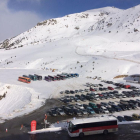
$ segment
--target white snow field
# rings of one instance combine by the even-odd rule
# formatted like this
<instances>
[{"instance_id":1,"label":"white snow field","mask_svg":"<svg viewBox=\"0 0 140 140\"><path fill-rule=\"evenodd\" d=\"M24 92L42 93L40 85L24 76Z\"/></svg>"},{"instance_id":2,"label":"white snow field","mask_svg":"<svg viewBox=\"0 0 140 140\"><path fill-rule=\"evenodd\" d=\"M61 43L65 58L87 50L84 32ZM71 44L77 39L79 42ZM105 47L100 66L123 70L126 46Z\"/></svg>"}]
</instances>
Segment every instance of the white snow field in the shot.
<instances>
[{"instance_id":1,"label":"white snow field","mask_svg":"<svg viewBox=\"0 0 140 140\"><path fill-rule=\"evenodd\" d=\"M86 11L85 12L68 15L61 18L52 19L41 22L29 30L17 36L0 43L0 95L3 95L7 90L6 97L0 100L0 116L1 120L8 119L31 112L42 105L47 98L58 97L61 90L80 88L85 82L95 82L90 79L86 79L87 76L100 76L104 79L112 80L114 76L125 74L129 75L134 74L139 74L140 70L140 5L129 9L123 10L112 7L108 7ZM80 78L66 80L53 82L40 81L32 82L28 84L17 81L18 77L24 74L39 74L43 76L58 74L62 72L74 73L75 72L80 74ZM57 69L57 71L53 72L49 69ZM123 79L119 79L117 80L123 81ZM6 88L10 85L10 89Z\"/></svg>"}]
</instances>

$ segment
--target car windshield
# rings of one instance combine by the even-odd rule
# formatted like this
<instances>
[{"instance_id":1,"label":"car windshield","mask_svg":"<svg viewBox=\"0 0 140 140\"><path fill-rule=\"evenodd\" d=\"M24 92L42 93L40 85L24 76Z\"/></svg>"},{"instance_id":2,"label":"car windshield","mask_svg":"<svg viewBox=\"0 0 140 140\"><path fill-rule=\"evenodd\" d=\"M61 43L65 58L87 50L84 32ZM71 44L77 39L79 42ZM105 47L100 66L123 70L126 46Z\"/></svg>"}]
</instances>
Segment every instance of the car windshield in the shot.
<instances>
[{"instance_id":1,"label":"car windshield","mask_svg":"<svg viewBox=\"0 0 140 140\"><path fill-rule=\"evenodd\" d=\"M52 112L53 113L55 114L56 113L53 109Z\"/></svg>"},{"instance_id":2,"label":"car windshield","mask_svg":"<svg viewBox=\"0 0 140 140\"><path fill-rule=\"evenodd\" d=\"M61 109L59 109L59 112L63 112L63 110Z\"/></svg>"}]
</instances>

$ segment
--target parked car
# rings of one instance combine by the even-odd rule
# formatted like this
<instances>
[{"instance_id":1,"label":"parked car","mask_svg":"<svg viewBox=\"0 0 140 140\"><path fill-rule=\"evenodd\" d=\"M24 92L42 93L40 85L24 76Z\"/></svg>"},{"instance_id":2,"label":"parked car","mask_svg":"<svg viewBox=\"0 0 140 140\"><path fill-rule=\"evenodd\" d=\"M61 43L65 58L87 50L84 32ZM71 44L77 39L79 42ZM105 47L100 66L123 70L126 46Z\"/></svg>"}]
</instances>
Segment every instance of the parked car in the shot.
<instances>
[{"instance_id":1,"label":"parked car","mask_svg":"<svg viewBox=\"0 0 140 140\"><path fill-rule=\"evenodd\" d=\"M83 104L84 109L88 109L86 108L90 106L86 104L85 104Z\"/></svg>"},{"instance_id":2,"label":"parked car","mask_svg":"<svg viewBox=\"0 0 140 140\"><path fill-rule=\"evenodd\" d=\"M83 93L84 91L85 90L79 89L79 92Z\"/></svg>"},{"instance_id":3,"label":"parked car","mask_svg":"<svg viewBox=\"0 0 140 140\"><path fill-rule=\"evenodd\" d=\"M107 88L110 90L114 90L114 88L110 87Z\"/></svg>"},{"instance_id":4,"label":"parked car","mask_svg":"<svg viewBox=\"0 0 140 140\"><path fill-rule=\"evenodd\" d=\"M76 90L75 89L75 93L78 93L80 91Z\"/></svg>"},{"instance_id":5,"label":"parked car","mask_svg":"<svg viewBox=\"0 0 140 140\"><path fill-rule=\"evenodd\" d=\"M61 91L60 94L63 94L64 92L65 91Z\"/></svg>"},{"instance_id":6,"label":"parked car","mask_svg":"<svg viewBox=\"0 0 140 140\"><path fill-rule=\"evenodd\" d=\"M139 115L135 113L133 115L132 113L132 118L135 120L140 120L140 115Z\"/></svg>"},{"instance_id":7,"label":"parked car","mask_svg":"<svg viewBox=\"0 0 140 140\"><path fill-rule=\"evenodd\" d=\"M114 108L114 110L118 112L122 111L122 110L119 106L115 105L111 105L112 108Z\"/></svg>"},{"instance_id":8,"label":"parked car","mask_svg":"<svg viewBox=\"0 0 140 140\"><path fill-rule=\"evenodd\" d=\"M82 113L82 115L87 115L88 113L86 109L80 109Z\"/></svg>"},{"instance_id":9,"label":"parked car","mask_svg":"<svg viewBox=\"0 0 140 140\"><path fill-rule=\"evenodd\" d=\"M74 105L72 104L68 104L67 107L70 108L74 108Z\"/></svg>"},{"instance_id":10,"label":"parked car","mask_svg":"<svg viewBox=\"0 0 140 140\"><path fill-rule=\"evenodd\" d=\"M87 92L91 91L88 89L83 90L86 92Z\"/></svg>"},{"instance_id":11,"label":"parked car","mask_svg":"<svg viewBox=\"0 0 140 140\"><path fill-rule=\"evenodd\" d=\"M125 106L122 104L118 104L118 105L123 111L127 110L126 106Z\"/></svg>"},{"instance_id":12,"label":"parked car","mask_svg":"<svg viewBox=\"0 0 140 140\"><path fill-rule=\"evenodd\" d=\"M91 87L90 86L90 91L95 91L95 89Z\"/></svg>"},{"instance_id":13,"label":"parked car","mask_svg":"<svg viewBox=\"0 0 140 140\"><path fill-rule=\"evenodd\" d=\"M98 114L99 114L103 111L101 109L97 107L98 108L93 108L94 112Z\"/></svg>"},{"instance_id":14,"label":"parked car","mask_svg":"<svg viewBox=\"0 0 140 140\"><path fill-rule=\"evenodd\" d=\"M75 102L75 97L74 96L70 96L70 98L71 102Z\"/></svg>"},{"instance_id":15,"label":"parked car","mask_svg":"<svg viewBox=\"0 0 140 140\"><path fill-rule=\"evenodd\" d=\"M114 113L116 111L111 107L106 107L110 113Z\"/></svg>"},{"instance_id":16,"label":"parked car","mask_svg":"<svg viewBox=\"0 0 140 140\"><path fill-rule=\"evenodd\" d=\"M124 93L127 98L131 97L131 94L128 92L126 92Z\"/></svg>"},{"instance_id":17,"label":"parked car","mask_svg":"<svg viewBox=\"0 0 140 140\"><path fill-rule=\"evenodd\" d=\"M108 114L109 112L106 107L102 106L100 107L102 108L100 108L102 112L103 113Z\"/></svg>"},{"instance_id":18,"label":"parked car","mask_svg":"<svg viewBox=\"0 0 140 140\"><path fill-rule=\"evenodd\" d=\"M67 115L73 115L74 114L73 109L69 108L70 107L66 107L65 106L64 111Z\"/></svg>"},{"instance_id":19,"label":"parked car","mask_svg":"<svg viewBox=\"0 0 140 140\"><path fill-rule=\"evenodd\" d=\"M66 95L67 94L70 94L70 91L69 90L65 90Z\"/></svg>"},{"instance_id":20,"label":"parked car","mask_svg":"<svg viewBox=\"0 0 140 140\"><path fill-rule=\"evenodd\" d=\"M78 109L73 109L75 115L80 116L82 116L82 112Z\"/></svg>"},{"instance_id":21,"label":"parked car","mask_svg":"<svg viewBox=\"0 0 140 140\"><path fill-rule=\"evenodd\" d=\"M120 122L127 121L123 118L125 117L119 116L117 116L117 118Z\"/></svg>"},{"instance_id":22,"label":"parked car","mask_svg":"<svg viewBox=\"0 0 140 140\"><path fill-rule=\"evenodd\" d=\"M138 102L134 100L131 99L127 102L132 103L138 106Z\"/></svg>"},{"instance_id":23,"label":"parked car","mask_svg":"<svg viewBox=\"0 0 140 140\"><path fill-rule=\"evenodd\" d=\"M104 107L108 106L108 103L104 102L99 103L103 106L106 106Z\"/></svg>"},{"instance_id":24,"label":"parked car","mask_svg":"<svg viewBox=\"0 0 140 140\"><path fill-rule=\"evenodd\" d=\"M98 88L94 88L95 91L99 91L99 89Z\"/></svg>"},{"instance_id":25,"label":"parked car","mask_svg":"<svg viewBox=\"0 0 140 140\"><path fill-rule=\"evenodd\" d=\"M120 100L121 105L122 104L129 105L129 102L126 100Z\"/></svg>"},{"instance_id":26,"label":"parked car","mask_svg":"<svg viewBox=\"0 0 140 140\"><path fill-rule=\"evenodd\" d=\"M83 105L79 103L77 103L76 102L75 107L80 109L84 109Z\"/></svg>"},{"instance_id":27,"label":"parked car","mask_svg":"<svg viewBox=\"0 0 140 140\"><path fill-rule=\"evenodd\" d=\"M68 103L72 101L70 99L66 99L66 97L63 101L64 103Z\"/></svg>"},{"instance_id":28,"label":"parked car","mask_svg":"<svg viewBox=\"0 0 140 140\"><path fill-rule=\"evenodd\" d=\"M122 95L117 93L116 92L115 97L121 99L122 97Z\"/></svg>"},{"instance_id":29,"label":"parked car","mask_svg":"<svg viewBox=\"0 0 140 140\"><path fill-rule=\"evenodd\" d=\"M109 101L108 104L111 105L115 105L115 103L111 101Z\"/></svg>"},{"instance_id":30,"label":"parked car","mask_svg":"<svg viewBox=\"0 0 140 140\"><path fill-rule=\"evenodd\" d=\"M129 103L129 106L133 109L137 109L137 106L135 104L131 103Z\"/></svg>"},{"instance_id":31,"label":"parked car","mask_svg":"<svg viewBox=\"0 0 140 140\"><path fill-rule=\"evenodd\" d=\"M97 108L96 104L90 102L89 105L91 108Z\"/></svg>"},{"instance_id":32,"label":"parked car","mask_svg":"<svg viewBox=\"0 0 140 140\"><path fill-rule=\"evenodd\" d=\"M72 90L70 90L70 94L74 94L75 92Z\"/></svg>"},{"instance_id":33,"label":"parked car","mask_svg":"<svg viewBox=\"0 0 140 140\"><path fill-rule=\"evenodd\" d=\"M91 114L95 114L94 110L90 107L88 107L86 108L88 113Z\"/></svg>"},{"instance_id":34,"label":"parked car","mask_svg":"<svg viewBox=\"0 0 140 140\"><path fill-rule=\"evenodd\" d=\"M99 86L104 86L101 84L99 84Z\"/></svg>"},{"instance_id":35,"label":"parked car","mask_svg":"<svg viewBox=\"0 0 140 140\"><path fill-rule=\"evenodd\" d=\"M75 102L79 102L81 100L79 98L75 97L74 98Z\"/></svg>"},{"instance_id":36,"label":"parked car","mask_svg":"<svg viewBox=\"0 0 140 140\"><path fill-rule=\"evenodd\" d=\"M124 119L127 121L134 121L134 119L130 116L124 115Z\"/></svg>"},{"instance_id":37,"label":"parked car","mask_svg":"<svg viewBox=\"0 0 140 140\"><path fill-rule=\"evenodd\" d=\"M58 115L55 109L51 109L48 113L52 116L54 116L54 117Z\"/></svg>"},{"instance_id":38,"label":"parked car","mask_svg":"<svg viewBox=\"0 0 140 140\"><path fill-rule=\"evenodd\" d=\"M117 99L116 98L113 94L109 94L108 96L113 99Z\"/></svg>"},{"instance_id":39,"label":"parked car","mask_svg":"<svg viewBox=\"0 0 140 140\"><path fill-rule=\"evenodd\" d=\"M75 95L75 98L76 96L79 100L80 99L80 95Z\"/></svg>"},{"instance_id":40,"label":"parked car","mask_svg":"<svg viewBox=\"0 0 140 140\"><path fill-rule=\"evenodd\" d=\"M121 90L121 87L117 86L117 87L114 88L116 89Z\"/></svg>"},{"instance_id":41,"label":"parked car","mask_svg":"<svg viewBox=\"0 0 140 140\"><path fill-rule=\"evenodd\" d=\"M82 96L80 96L80 100L84 102L86 101L86 98Z\"/></svg>"},{"instance_id":42,"label":"parked car","mask_svg":"<svg viewBox=\"0 0 140 140\"><path fill-rule=\"evenodd\" d=\"M61 115L62 116L66 115L64 112L64 110L60 108L59 108L57 109L56 110L57 114Z\"/></svg>"},{"instance_id":43,"label":"parked car","mask_svg":"<svg viewBox=\"0 0 140 140\"><path fill-rule=\"evenodd\" d=\"M86 95L86 99L90 101L93 101L94 99L94 97L92 96Z\"/></svg>"},{"instance_id":44,"label":"parked car","mask_svg":"<svg viewBox=\"0 0 140 140\"><path fill-rule=\"evenodd\" d=\"M125 94L121 94L122 98L126 98L126 95Z\"/></svg>"},{"instance_id":45,"label":"parked car","mask_svg":"<svg viewBox=\"0 0 140 140\"><path fill-rule=\"evenodd\" d=\"M125 109L130 110L131 108L129 104L128 105L122 104L127 108Z\"/></svg>"}]
</instances>

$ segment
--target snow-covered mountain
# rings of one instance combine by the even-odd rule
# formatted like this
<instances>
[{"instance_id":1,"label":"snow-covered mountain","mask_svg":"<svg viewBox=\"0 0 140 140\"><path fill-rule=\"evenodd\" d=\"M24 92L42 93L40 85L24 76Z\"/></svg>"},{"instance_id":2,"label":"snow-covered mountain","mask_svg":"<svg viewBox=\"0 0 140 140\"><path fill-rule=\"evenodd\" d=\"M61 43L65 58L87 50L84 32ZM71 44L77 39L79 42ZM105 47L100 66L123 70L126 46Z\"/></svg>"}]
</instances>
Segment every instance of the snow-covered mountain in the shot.
<instances>
[{"instance_id":1,"label":"snow-covered mountain","mask_svg":"<svg viewBox=\"0 0 140 140\"><path fill-rule=\"evenodd\" d=\"M44 69L49 68L67 71L81 71L85 75L85 71L93 71L94 69L91 63L93 58L91 57L96 55L108 58L114 58L106 61L115 61L114 59L124 59L129 61L139 62L140 40L140 5L136 6L126 10L119 9L112 7L108 7L86 11L85 12L68 15L61 18L51 19L38 23L36 26L25 32L15 37L8 40L8 39L1 43L0 48L1 48L0 55L0 68L13 68L36 69ZM100 58L102 64L100 66L104 65L104 58ZM95 62L94 67L97 67ZM93 72L96 73L96 70ZM100 69L104 69L104 67Z\"/></svg>"}]
</instances>

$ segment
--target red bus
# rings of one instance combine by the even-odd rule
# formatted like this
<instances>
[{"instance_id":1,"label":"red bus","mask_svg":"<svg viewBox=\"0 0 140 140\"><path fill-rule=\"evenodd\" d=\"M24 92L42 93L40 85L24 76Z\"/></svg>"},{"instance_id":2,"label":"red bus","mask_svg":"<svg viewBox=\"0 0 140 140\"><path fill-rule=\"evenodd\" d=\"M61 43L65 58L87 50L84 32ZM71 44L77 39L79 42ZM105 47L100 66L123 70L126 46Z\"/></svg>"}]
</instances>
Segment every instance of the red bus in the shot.
<instances>
[{"instance_id":1,"label":"red bus","mask_svg":"<svg viewBox=\"0 0 140 140\"><path fill-rule=\"evenodd\" d=\"M19 81L27 83L31 83L31 79L26 77L18 77L18 81Z\"/></svg>"},{"instance_id":2,"label":"red bus","mask_svg":"<svg viewBox=\"0 0 140 140\"><path fill-rule=\"evenodd\" d=\"M70 137L83 137L87 135L98 134L102 134L100 133L107 134L110 132L114 132L118 131L118 122L116 118L112 116L106 116L104 117L99 117L89 118L77 119L70 121L68 128L68 133Z\"/></svg>"}]
</instances>

